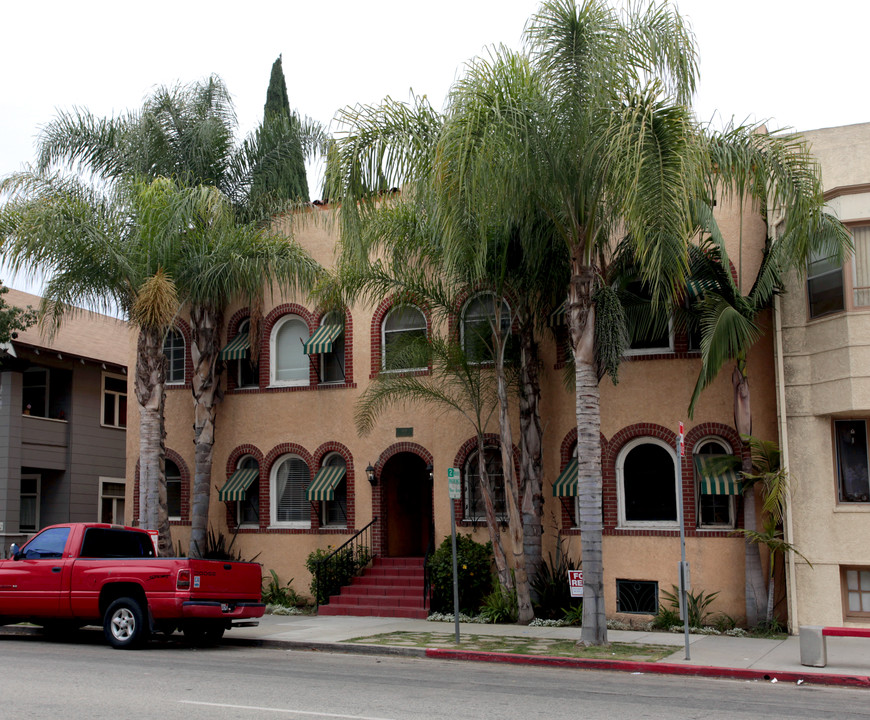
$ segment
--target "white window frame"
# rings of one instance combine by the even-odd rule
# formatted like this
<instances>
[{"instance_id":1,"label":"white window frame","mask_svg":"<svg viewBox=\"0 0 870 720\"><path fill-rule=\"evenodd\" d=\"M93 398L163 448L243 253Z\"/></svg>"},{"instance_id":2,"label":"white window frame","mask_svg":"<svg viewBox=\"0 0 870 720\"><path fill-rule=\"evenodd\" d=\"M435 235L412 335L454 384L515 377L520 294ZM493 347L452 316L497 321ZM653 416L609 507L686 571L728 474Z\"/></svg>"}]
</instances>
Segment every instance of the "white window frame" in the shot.
<instances>
[{"instance_id":1,"label":"white window frame","mask_svg":"<svg viewBox=\"0 0 870 720\"><path fill-rule=\"evenodd\" d=\"M275 461L271 467L269 480L270 486L270 527L277 528L310 529L311 525L310 517L305 521L280 521L277 519L278 507L280 499L277 492L277 477L278 471L283 464L287 461L294 458L303 462L308 468L309 475L308 482L310 486L311 478L311 469L302 457L294 453L289 453L282 456ZM311 506L306 497L302 499L306 506Z\"/></svg>"},{"instance_id":2,"label":"white window frame","mask_svg":"<svg viewBox=\"0 0 870 720\"><path fill-rule=\"evenodd\" d=\"M736 525L736 498L733 494L729 496L729 524L702 524L700 482L701 478L697 476L693 462L694 485L696 496L696 525L699 530L714 530L733 529ZM720 447L725 455L734 455L733 450L730 444L720 436L710 435L704 437L695 443L693 450L693 457L701 454L700 450L709 445L714 444Z\"/></svg>"},{"instance_id":3,"label":"white window frame","mask_svg":"<svg viewBox=\"0 0 870 720\"><path fill-rule=\"evenodd\" d=\"M112 513L114 520L113 524L118 525L126 525L126 497L127 491L125 478L119 478L99 476L98 480L99 488L97 515L97 522L103 522L102 515L103 499L112 499ZM108 484L118 484L124 486L125 490L124 497L120 497L115 495L106 495L103 487ZM123 500L124 510L119 523L118 519L118 515L117 500Z\"/></svg>"},{"instance_id":4,"label":"white window frame","mask_svg":"<svg viewBox=\"0 0 870 720\"><path fill-rule=\"evenodd\" d=\"M323 459L321 463L321 469L329 466L328 463L334 458L340 458L344 465L345 469L345 475L338 485L345 482L345 517L343 522L339 523L328 523L328 507L337 501L321 501L320 516L321 527L328 528L347 528L347 520L346 516L348 509L348 504L349 498L347 492L347 461L341 453L335 452L329 452Z\"/></svg>"},{"instance_id":5,"label":"white window frame","mask_svg":"<svg viewBox=\"0 0 870 720\"><path fill-rule=\"evenodd\" d=\"M381 371L387 373L417 372L427 370L427 367L404 368L399 368L387 369L387 337L388 333L395 336L405 333L423 331L425 337L428 338L428 325L425 313L417 306L410 303L401 303L393 306L385 315L381 323ZM405 328L400 330L387 330L387 323L392 313L411 308L418 312L422 321L422 327Z\"/></svg>"},{"instance_id":6,"label":"white window frame","mask_svg":"<svg viewBox=\"0 0 870 720\"><path fill-rule=\"evenodd\" d=\"M330 311L324 315L320 322L320 327L326 325L330 319L337 321L335 324L341 324L342 328L341 332L332 343L333 350L328 353L321 353L320 358L321 384L328 385L342 384L346 382L346 353L344 319L339 311ZM340 365L342 369L342 377L328 380L324 378L327 357L331 355L337 355L336 349L340 342L341 348L341 358Z\"/></svg>"},{"instance_id":7,"label":"white window frame","mask_svg":"<svg viewBox=\"0 0 870 720\"><path fill-rule=\"evenodd\" d=\"M668 345L664 345L646 348L634 348L628 347L624 350L623 355L625 357L647 355L663 355L675 352L674 351L675 336L674 329L674 319L672 314L668 321Z\"/></svg>"},{"instance_id":8,"label":"white window frame","mask_svg":"<svg viewBox=\"0 0 870 720\"><path fill-rule=\"evenodd\" d=\"M306 336L309 332L307 323L301 316L294 314L288 314L281 317L275 324L272 329L270 339L270 387L305 387L310 385L310 358L304 353L301 345L299 350L304 360L306 374L304 379L292 380L281 380L277 379L277 340L280 330L288 323L292 321L298 321L304 326Z\"/></svg>"},{"instance_id":9,"label":"white window frame","mask_svg":"<svg viewBox=\"0 0 870 720\"><path fill-rule=\"evenodd\" d=\"M19 504L22 497L33 497L35 500L35 526L32 528L25 528L21 526L21 522L20 503L19 506L19 531L22 533L35 533L39 531L40 527L41 484L41 474L22 474L19 480L34 480L36 483L36 491L34 494L28 493L24 495L21 490L21 486L19 484Z\"/></svg>"},{"instance_id":10,"label":"white window frame","mask_svg":"<svg viewBox=\"0 0 870 720\"><path fill-rule=\"evenodd\" d=\"M245 463L248 463L248 467L251 469L257 468L258 472L258 477L245 493L250 491L255 483L259 494L259 463L253 455L246 454L239 458L236 464L236 470L245 469ZM242 520L242 512L244 501L236 502L236 518L237 526L241 528L246 528L259 527L259 514L260 510L258 506L258 518L256 523Z\"/></svg>"},{"instance_id":11,"label":"white window frame","mask_svg":"<svg viewBox=\"0 0 870 720\"><path fill-rule=\"evenodd\" d=\"M468 310L472 303L483 297L498 298L497 294L491 291L483 291L475 294L468 298L463 307L460 313L460 343L463 350L467 356L468 352L466 346L466 325L468 320L467 316ZM509 335L513 324L512 310L506 298L502 297L502 315L499 319L504 327L506 315L506 324L505 333ZM494 362L494 358L479 360L468 360L469 364L476 365L484 365ZM489 323L494 316L487 314L486 316L477 316L481 318L485 317Z\"/></svg>"},{"instance_id":12,"label":"white window frame","mask_svg":"<svg viewBox=\"0 0 870 720\"><path fill-rule=\"evenodd\" d=\"M167 359L167 371L166 384L171 386L184 385L186 380L186 343L183 332L176 328L171 328L167 333L164 339L163 352ZM181 353L181 379L171 379L173 366L179 352ZM167 344L171 338L177 338L180 340L180 347L173 345L167 349Z\"/></svg>"},{"instance_id":13,"label":"white window frame","mask_svg":"<svg viewBox=\"0 0 870 720\"><path fill-rule=\"evenodd\" d=\"M680 509L678 505L680 501L680 462L673 448L662 440L649 436L643 436L632 439L621 448L616 461L616 474L618 498L619 527L627 529L641 529L645 528L666 529L670 530L679 528ZM670 454L674 468L674 480L676 511L676 517L674 521L630 521L626 520L625 475L624 471L625 459L634 448L646 444L654 444L663 448Z\"/></svg>"},{"instance_id":14,"label":"white window frame","mask_svg":"<svg viewBox=\"0 0 870 720\"><path fill-rule=\"evenodd\" d=\"M105 400L107 395L114 396L114 415L117 422L120 421L120 397L128 398L128 392L120 393L119 391L109 390L106 387L106 379L110 378L124 381L126 386L127 378L125 375L121 375L103 371L101 379L101 393L100 416L101 426L104 427L126 430L126 424L109 424L105 422Z\"/></svg>"},{"instance_id":15,"label":"white window frame","mask_svg":"<svg viewBox=\"0 0 870 720\"><path fill-rule=\"evenodd\" d=\"M169 515L168 520L177 522L182 520L182 515L183 511L182 506L182 490L183 476L180 467L173 461L167 458L164 463L172 462L178 471L177 479L179 490L179 515ZM167 483L167 512L168 510L168 493L169 475L167 471L166 475ZM176 482L175 477L177 476L173 475L173 482Z\"/></svg>"}]
</instances>

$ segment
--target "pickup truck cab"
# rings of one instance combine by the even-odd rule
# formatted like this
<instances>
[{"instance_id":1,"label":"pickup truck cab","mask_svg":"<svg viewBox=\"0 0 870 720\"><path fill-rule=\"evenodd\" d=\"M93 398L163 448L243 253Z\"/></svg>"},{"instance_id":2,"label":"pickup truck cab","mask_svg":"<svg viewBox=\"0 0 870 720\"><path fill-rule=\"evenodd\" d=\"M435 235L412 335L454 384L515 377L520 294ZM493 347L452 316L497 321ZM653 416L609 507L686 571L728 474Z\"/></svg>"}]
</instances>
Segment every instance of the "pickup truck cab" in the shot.
<instances>
[{"instance_id":1,"label":"pickup truck cab","mask_svg":"<svg viewBox=\"0 0 870 720\"><path fill-rule=\"evenodd\" d=\"M103 524L75 523L46 527L20 548L12 545L12 558L0 561L0 625L28 621L50 628L69 628L101 623L106 639L114 648L130 648L142 645L153 631L171 632L180 628L190 639L217 641L232 624L256 625L265 608L261 601L261 569L258 563L180 558L158 558L149 534L141 529Z\"/></svg>"}]
</instances>

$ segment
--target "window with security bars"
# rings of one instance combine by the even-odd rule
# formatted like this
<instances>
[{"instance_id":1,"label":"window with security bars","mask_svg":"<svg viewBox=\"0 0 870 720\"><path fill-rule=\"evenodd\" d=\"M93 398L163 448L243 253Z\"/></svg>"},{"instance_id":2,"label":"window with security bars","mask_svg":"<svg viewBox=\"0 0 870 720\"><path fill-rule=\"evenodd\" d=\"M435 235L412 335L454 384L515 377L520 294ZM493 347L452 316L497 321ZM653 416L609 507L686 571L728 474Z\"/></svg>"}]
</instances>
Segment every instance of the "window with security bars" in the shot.
<instances>
[{"instance_id":1,"label":"window with security bars","mask_svg":"<svg viewBox=\"0 0 870 720\"><path fill-rule=\"evenodd\" d=\"M163 352L167 359L167 365L166 382L169 384L183 384L185 381L185 346L183 334L176 330L170 330L164 339Z\"/></svg>"},{"instance_id":2,"label":"window with security bars","mask_svg":"<svg viewBox=\"0 0 870 720\"><path fill-rule=\"evenodd\" d=\"M651 614L655 615L658 611L658 583L654 581L645 581L616 579L617 599L617 612L635 614Z\"/></svg>"},{"instance_id":3,"label":"window with security bars","mask_svg":"<svg viewBox=\"0 0 870 720\"><path fill-rule=\"evenodd\" d=\"M486 522L485 504L480 485L480 477L478 463L478 452L476 451L469 456L465 466L464 520L470 522ZM506 519L506 508L504 482L500 448L486 448L484 452L485 468L492 494L493 501L496 517L500 520Z\"/></svg>"},{"instance_id":4,"label":"window with security bars","mask_svg":"<svg viewBox=\"0 0 870 720\"><path fill-rule=\"evenodd\" d=\"M100 484L100 522L112 524L124 524L125 520L125 499L126 487L124 482L117 482L102 480Z\"/></svg>"},{"instance_id":5,"label":"window with security bars","mask_svg":"<svg viewBox=\"0 0 870 720\"><path fill-rule=\"evenodd\" d=\"M346 474L335 487L333 500L322 502L322 514L321 521L324 526L336 526L343 527L347 525L346 513L347 509L347 481ZM337 453L332 453L323 460L323 467L346 467L346 460Z\"/></svg>"},{"instance_id":6,"label":"window with security bars","mask_svg":"<svg viewBox=\"0 0 870 720\"><path fill-rule=\"evenodd\" d=\"M870 567L842 567L841 572L842 591L844 602L844 620L866 621L870 616Z\"/></svg>"},{"instance_id":7,"label":"window with security bars","mask_svg":"<svg viewBox=\"0 0 870 720\"><path fill-rule=\"evenodd\" d=\"M307 489L311 479L309 467L302 459L296 456L288 456L278 464L274 473L274 491L273 495L275 499L274 522L279 523L310 524L310 505L307 498Z\"/></svg>"}]
</instances>

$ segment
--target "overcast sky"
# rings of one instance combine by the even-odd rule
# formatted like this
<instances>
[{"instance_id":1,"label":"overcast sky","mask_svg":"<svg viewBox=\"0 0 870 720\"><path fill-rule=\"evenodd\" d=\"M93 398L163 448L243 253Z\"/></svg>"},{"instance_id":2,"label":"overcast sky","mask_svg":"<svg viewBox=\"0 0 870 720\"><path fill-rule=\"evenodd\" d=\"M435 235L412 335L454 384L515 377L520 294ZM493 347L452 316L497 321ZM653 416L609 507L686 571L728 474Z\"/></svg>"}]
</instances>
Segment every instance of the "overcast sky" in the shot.
<instances>
[{"instance_id":1,"label":"overcast sky","mask_svg":"<svg viewBox=\"0 0 870 720\"><path fill-rule=\"evenodd\" d=\"M216 72L234 94L241 132L250 131L261 118L271 64L282 53L291 107L325 124L346 104L376 103L387 95L404 100L413 92L425 95L440 110L448 89L464 62L492 44L502 43L518 49L525 22L538 6L537 0L442 0L438 2L331 0L317 4L297 2L154 0L146 3L46 0L4 3L0 55L0 175L5 175L32 161L38 126L52 119L56 108L85 107L102 116L140 107L144 97L157 85L190 82ZM701 82L695 108L701 120L769 120L769 126L803 130L870 121L870 95L866 91L866 30L870 25L870 3L841 0L824 2L773 0L683 0L677 5L694 27L701 58ZM317 197L318 181L309 177L313 197Z\"/></svg>"}]
</instances>

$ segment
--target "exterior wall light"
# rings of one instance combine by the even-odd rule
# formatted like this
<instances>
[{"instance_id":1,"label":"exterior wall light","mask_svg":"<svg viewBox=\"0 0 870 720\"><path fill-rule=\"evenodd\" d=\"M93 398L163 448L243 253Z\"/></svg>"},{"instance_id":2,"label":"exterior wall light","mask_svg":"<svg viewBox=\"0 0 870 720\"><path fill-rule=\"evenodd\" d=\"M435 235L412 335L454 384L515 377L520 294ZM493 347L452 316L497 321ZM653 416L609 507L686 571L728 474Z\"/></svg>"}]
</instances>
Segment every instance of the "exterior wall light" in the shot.
<instances>
[{"instance_id":1,"label":"exterior wall light","mask_svg":"<svg viewBox=\"0 0 870 720\"><path fill-rule=\"evenodd\" d=\"M375 474L375 469L370 463L366 469L367 478L373 488L375 486L379 483Z\"/></svg>"},{"instance_id":2,"label":"exterior wall light","mask_svg":"<svg viewBox=\"0 0 870 720\"><path fill-rule=\"evenodd\" d=\"M433 467L432 463L428 463L426 467L426 473L427 471L429 481L432 482L433 480Z\"/></svg>"}]
</instances>

